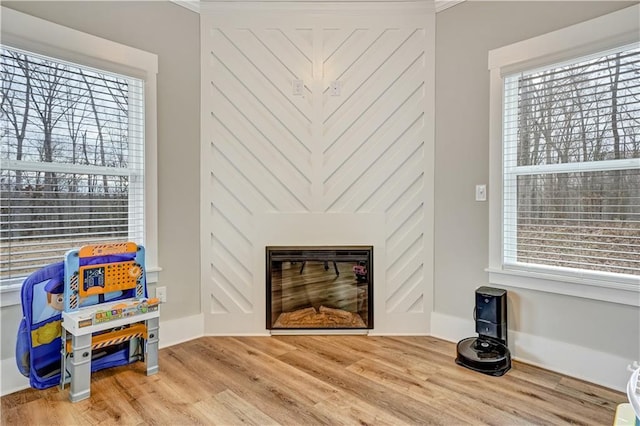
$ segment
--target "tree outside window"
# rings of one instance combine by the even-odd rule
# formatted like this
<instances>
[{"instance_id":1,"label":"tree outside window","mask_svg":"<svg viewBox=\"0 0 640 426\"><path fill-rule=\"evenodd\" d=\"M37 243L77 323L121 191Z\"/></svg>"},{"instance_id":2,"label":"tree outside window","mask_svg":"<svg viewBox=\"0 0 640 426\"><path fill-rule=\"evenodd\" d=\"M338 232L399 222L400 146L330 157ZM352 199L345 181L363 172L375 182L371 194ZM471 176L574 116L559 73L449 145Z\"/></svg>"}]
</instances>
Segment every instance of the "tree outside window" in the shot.
<instances>
[{"instance_id":1,"label":"tree outside window","mask_svg":"<svg viewBox=\"0 0 640 426\"><path fill-rule=\"evenodd\" d=\"M585 270L640 276L640 49L635 45L557 65L507 76L504 80L503 174L504 228L504 264L509 265L532 265L572 270Z\"/></svg>"},{"instance_id":2,"label":"tree outside window","mask_svg":"<svg viewBox=\"0 0 640 426\"><path fill-rule=\"evenodd\" d=\"M23 277L42 266L61 259L67 250L89 243L131 240L143 244L143 168L144 162L143 81L61 61L3 46L1 52L2 79L0 113L1 132L0 169L0 282L4 284L14 279Z\"/></svg>"}]
</instances>

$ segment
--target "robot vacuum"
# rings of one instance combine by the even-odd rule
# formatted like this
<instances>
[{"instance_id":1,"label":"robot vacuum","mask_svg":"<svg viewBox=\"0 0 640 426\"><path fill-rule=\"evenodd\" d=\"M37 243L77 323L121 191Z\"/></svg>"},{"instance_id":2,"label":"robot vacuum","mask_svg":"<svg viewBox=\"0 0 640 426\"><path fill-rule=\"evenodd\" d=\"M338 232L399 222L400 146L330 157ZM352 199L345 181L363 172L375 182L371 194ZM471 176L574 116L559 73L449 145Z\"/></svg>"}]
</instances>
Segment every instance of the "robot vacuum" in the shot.
<instances>
[{"instance_id":1,"label":"robot vacuum","mask_svg":"<svg viewBox=\"0 0 640 426\"><path fill-rule=\"evenodd\" d=\"M476 303L474 315L478 337L470 337L457 342L457 355L455 360L457 364L478 372L494 376L503 376L511 367L511 357L507 342L507 299L505 290L488 287L481 287L476 290Z\"/></svg>"},{"instance_id":2,"label":"robot vacuum","mask_svg":"<svg viewBox=\"0 0 640 426\"><path fill-rule=\"evenodd\" d=\"M481 336L479 337L471 337L461 340L457 345L457 352L456 363L472 370L482 373L494 376L503 376L511 367L511 358L509 349L506 345L494 339Z\"/></svg>"}]
</instances>

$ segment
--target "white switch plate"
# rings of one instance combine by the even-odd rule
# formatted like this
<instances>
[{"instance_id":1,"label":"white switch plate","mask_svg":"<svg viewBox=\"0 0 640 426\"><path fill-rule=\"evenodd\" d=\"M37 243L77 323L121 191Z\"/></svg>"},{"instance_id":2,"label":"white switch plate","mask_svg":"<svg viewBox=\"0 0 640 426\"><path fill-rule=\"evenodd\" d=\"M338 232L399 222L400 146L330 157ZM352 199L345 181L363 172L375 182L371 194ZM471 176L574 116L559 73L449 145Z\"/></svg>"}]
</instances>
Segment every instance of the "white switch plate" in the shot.
<instances>
[{"instance_id":1,"label":"white switch plate","mask_svg":"<svg viewBox=\"0 0 640 426\"><path fill-rule=\"evenodd\" d=\"M158 298L160 302L165 303L167 300L167 294L166 287L156 287L156 298Z\"/></svg>"},{"instance_id":2,"label":"white switch plate","mask_svg":"<svg viewBox=\"0 0 640 426\"><path fill-rule=\"evenodd\" d=\"M336 80L335 81L331 81L329 89L330 91L331 96L340 96L341 94L341 82Z\"/></svg>"},{"instance_id":3,"label":"white switch plate","mask_svg":"<svg viewBox=\"0 0 640 426\"><path fill-rule=\"evenodd\" d=\"M484 184L479 184L481 185L476 185L475 198L476 201L486 201L486 195L487 197L486 189L486 185Z\"/></svg>"},{"instance_id":4,"label":"white switch plate","mask_svg":"<svg viewBox=\"0 0 640 426\"><path fill-rule=\"evenodd\" d=\"M292 95L297 96L302 96L303 94L304 88L304 84L303 80L297 79L293 80L292 81Z\"/></svg>"}]
</instances>

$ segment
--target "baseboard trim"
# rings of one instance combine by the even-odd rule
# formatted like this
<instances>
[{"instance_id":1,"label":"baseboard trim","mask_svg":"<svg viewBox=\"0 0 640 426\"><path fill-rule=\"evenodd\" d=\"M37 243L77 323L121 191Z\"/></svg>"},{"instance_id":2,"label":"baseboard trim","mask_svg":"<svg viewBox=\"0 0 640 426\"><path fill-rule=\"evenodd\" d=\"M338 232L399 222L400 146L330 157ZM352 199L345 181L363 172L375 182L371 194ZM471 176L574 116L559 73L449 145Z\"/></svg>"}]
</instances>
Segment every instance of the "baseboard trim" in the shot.
<instances>
[{"instance_id":1,"label":"baseboard trim","mask_svg":"<svg viewBox=\"0 0 640 426\"><path fill-rule=\"evenodd\" d=\"M372 331L367 335L374 337L409 337L430 336L431 334L423 332L407 333L402 333L380 332L376 332Z\"/></svg>"},{"instance_id":2,"label":"baseboard trim","mask_svg":"<svg viewBox=\"0 0 640 426\"><path fill-rule=\"evenodd\" d=\"M160 333L159 346L161 349L201 337L203 336L203 329L204 319L202 314L166 321L160 321ZM17 367L16 361L13 356L12 358L2 359L0 365L0 396L7 395L30 387L29 383L29 379L21 375Z\"/></svg>"},{"instance_id":3,"label":"baseboard trim","mask_svg":"<svg viewBox=\"0 0 640 426\"><path fill-rule=\"evenodd\" d=\"M201 313L196 315L181 318L173 320L164 321L160 320L160 335L159 346L161 349L192 340L204 336L204 315Z\"/></svg>"},{"instance_id":4,"label":"baseboard trim","mask_svg":"<svg viewBox=\"0 0 640 426\"><path fill-rule=\"evenodd\" d=\"M629 374L626 367L634 361L609 353L601 352L596 350L525 333L509 330L509 345L513 359L559 373L606 387L618 391L625 392ZM456 342L466 337L476 336L474 321L435 312L431 316L431 335L449 341Z\"/></svg>"},{"instance_id":5,"label":"baseboard trim","mask_svg":"<svg viewBox=\"0 0 640 426\"><path fill-rule=\"evenodd\" d=\"M17 366L15 357L2 359L0 363L0 396L3 396L25 389L29 387L29 379L21 375Z\"/></svg>"},{"instance_id":6,"label":"baseboard trim","mask_svg":"<svg viewBox=\"0 0 640 426\"><path fill-rule=\"evenodd\" d=\"M271 335L267 332L251 333L252 332L232 333L222 333L219 332L215 333L205 333L204 336L209 337L267 337Z\"/></svg>"}]
</instances>

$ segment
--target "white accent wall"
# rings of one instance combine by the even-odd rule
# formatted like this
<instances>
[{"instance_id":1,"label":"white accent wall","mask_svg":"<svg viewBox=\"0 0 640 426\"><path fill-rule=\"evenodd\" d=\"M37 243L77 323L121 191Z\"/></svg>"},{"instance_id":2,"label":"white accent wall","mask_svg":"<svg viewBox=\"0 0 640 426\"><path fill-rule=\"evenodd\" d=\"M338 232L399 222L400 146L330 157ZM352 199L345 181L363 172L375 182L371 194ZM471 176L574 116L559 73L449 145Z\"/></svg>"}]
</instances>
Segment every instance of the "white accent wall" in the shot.
<instances>
[{"instance_id":1,"label":"white accent wall","mask_svg":"<svg viewBox=\"0 0 640 426\"><path fill-rule=\"evenodd\" d=\"M265 334L265 245L374 245L374 330L376 334L427 334L433 302L433 226L434 74L435 14L423 3L318 5L290 4L283 10L276 4L253 4L251 10L229 4L209 4L201 11L202 89L201 204L202 255L201 259L202 303L206 334ZM294 80L303 80L302 94L294 94ZM338 81L340 95L332 94L331 83Z\"/></svg>"}]
</instances>

